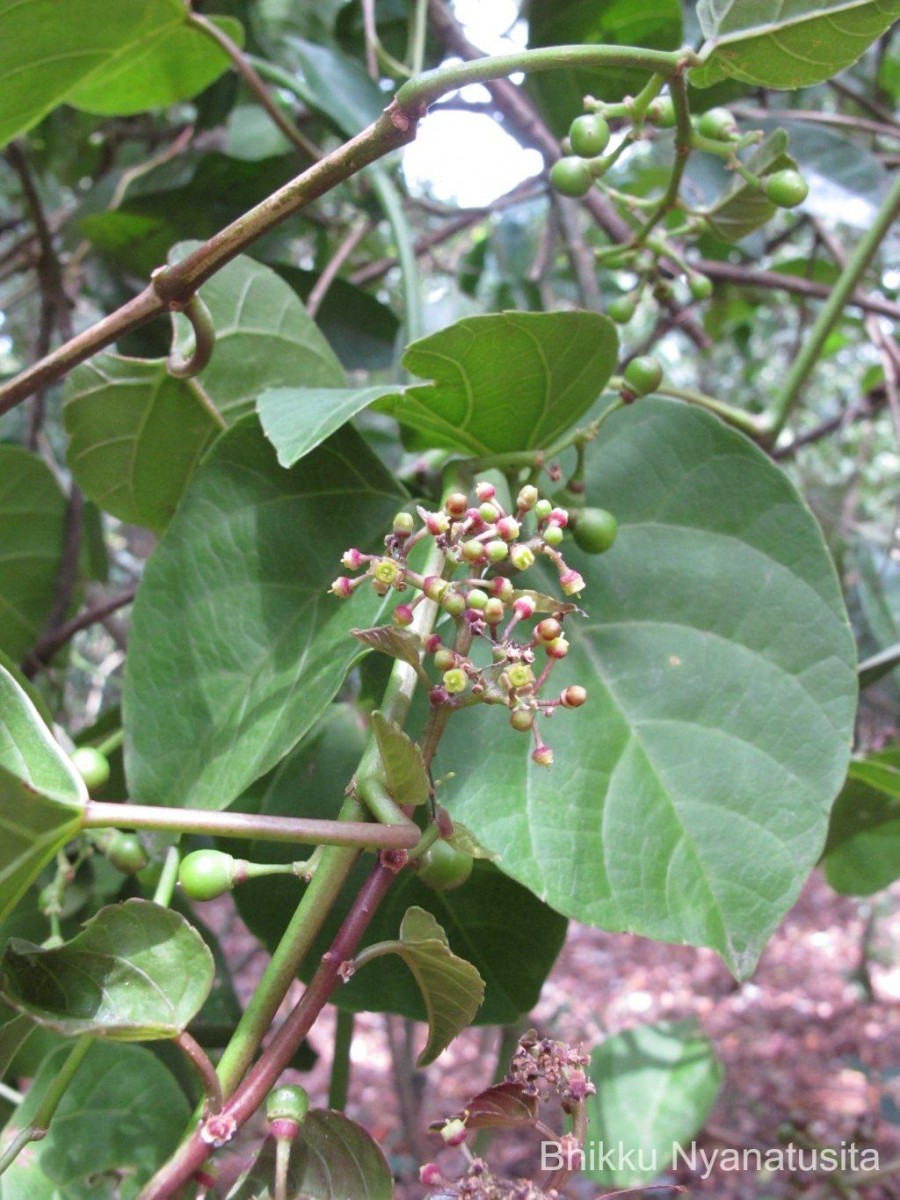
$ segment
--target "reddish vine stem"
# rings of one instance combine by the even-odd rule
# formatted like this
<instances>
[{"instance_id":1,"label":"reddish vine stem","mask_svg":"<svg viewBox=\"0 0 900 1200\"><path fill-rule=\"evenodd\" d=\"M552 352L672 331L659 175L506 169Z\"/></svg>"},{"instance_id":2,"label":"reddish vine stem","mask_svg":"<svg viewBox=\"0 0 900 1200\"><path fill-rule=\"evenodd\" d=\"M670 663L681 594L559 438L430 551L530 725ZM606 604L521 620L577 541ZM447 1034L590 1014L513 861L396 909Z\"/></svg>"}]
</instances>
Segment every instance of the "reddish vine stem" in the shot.
<instances>
[{"instance_id":1,"label":"reddish vine stem","mask_svg":"<svg viewBox=\"0 0 900 1200\"><path fill-rule=\"evenodd\" d=\"M396 878L394 866L379 862L358 894L340 929L302 997L236 1091L219 1113L206 1120L182 1146L176 1154L143 1189L138 1200L169 1200L205 1162L213 1145L225 1145L262 1104L340 982L342 964L352 958L377 908Z\"/></svg>"}]
</instances>

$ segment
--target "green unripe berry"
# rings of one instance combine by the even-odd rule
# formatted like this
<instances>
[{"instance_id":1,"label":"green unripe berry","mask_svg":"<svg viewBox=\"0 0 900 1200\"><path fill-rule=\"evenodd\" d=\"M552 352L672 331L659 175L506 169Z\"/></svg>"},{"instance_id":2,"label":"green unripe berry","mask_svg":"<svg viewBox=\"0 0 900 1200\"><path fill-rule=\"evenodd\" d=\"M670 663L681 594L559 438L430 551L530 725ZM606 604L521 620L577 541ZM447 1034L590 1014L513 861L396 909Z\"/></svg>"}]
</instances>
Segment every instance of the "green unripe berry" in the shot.
<instances>
[{"instance_id":1,"label":"green unripe berry","mask_svg":"<svg viewBox=\"0 0 900 1200\"><path fill-rule=\"evenodd\" d=\"M525 708L515 708L511 711L510 718L510 724L513 729L520 732L527 732L531 730L534 722L534 715L533 710Z\"/></svg>"},{"instance_id":2,"label":"green unripe berry","mask_svg":"<svg viewBox=\"0 0 900 1200\"><path fill-rule=\"evenodd\" d=\"M214 899L222 895L233 887L236 861L232 855L216 850L200 850L187 855L181 862L179 870L179 881L186 895L193 900L206 901Z\"/></svg>"},{"instance_id":3,"label":"green unripe berry","mask_svg":"<svg viewBox=\"0 0 900 1200\"><path fill-rule=\"evenodd\" d=\"M573 120L569 130L569 139L573 154L583 158L593 158L603 153L610 140L610 130L605 118L598 113L581 115Z\"/></svg>"},{"instance_id":4,"label":"green unripe berry","mask_svg":"<svg viewBox=\"0 0 900 1200\"><path fill-rule=\"evenodd\" d=\"M489 598L486 592L478 588L470 590L467 594L467 604L469 608L480 610L484 609L487 603Z\"/></svg>"},{"instance_id":5,"label":"green unripe berry","mask_svg":"<svg viewBox=\"0 0 900 1200\"><path fill-rule=\"evenodd\" d=\"M701 116L698 125L698 131L701 136L717 141L729 141L737 132L737 124L734 116L728 109L717 107L709 110Z\"/></svg>"},{"instance_id":6,"label":"green unripe berry","mask_svg":"<svg viewBox=\"0 0 900 1200\"><path fill-rule=\"evenodd\" d=\"M89 792L95 792L104 786L108 781L110 774L110 765L106 757L96 748L87 746L75 748L71 756L71 762L82 779Z\"/></svg>"},{"instance_id":7,"label":"green unripe berry","mask_svg":"<svg viewBox=\"0 0 900 1200\"><path fill-rule=\"evenodd\" d=\"M106 852L106 856L111 864L118 870L124 874L134 874L144 869L147 865L149 860L137 836L132 833L117 833L110 844Z\"/></svg>"},{"instance_id":8,"label":"green unripe berry","mask_svg":"<svg viewBox=\"0 0 900 1200\"><path fill-rule=\"evenodd\" d=\"M309 1107L309 1098L305 1089L299 1085L283 1085L271 1091L266 1102L266 1111L267 1119L271 1122L277 1120L291 1120L300 1124L305 1120Z\"/></svg>"},{"instance_id":9,"label":"green unripe berry","mask_svg":"<svg viewBox=\"0 0 900 1200\"><path fill-rule=\"evenodd\" d=\"M550 180L554 188L563 195L574 198L580 198L586 195L590 189L593 181L591 173L585 161L581 158L573 155L561 158L552 167L550 173Z\"/></svg>"},{"instance_id":10,"label":"green unripe berry","mask_svg":"<svg viewBox=\"0 0 900 1200\"><path fill-rule=\"evenodd\" d=\"M543 537L545 544L554 548L560 545L564 538L563 528L554 523L550 523L544 532Z\"/></svg>"},{"instance_id":11,"label":"green unripe berry","mask_svg":"<svg viewBox=\"0 0 900 1200\"><path fill-rule=\"evenodd\" d=\"M553 508L553 504L549 499L543 498L536 503L534 511L539 520L546 520L550 515Z\"/></svg>"},{"instance_id":12,"label":"green unripe berry","mask_svg":"<svg viewBox=\"0 0 900 1200\"><path fill-rule=\"evenodd\" d=\"M523 511L530 511L539 500L539 495L538 490L534 485L528 484L521 488L517 498L517 508Z\"/></svg>"},{"instance_id":13,"label":"green unripe berry","mask_svg":"<svg viewBox=\"0 0 900 1200\"><path fill-rule=\"evenodd\" d=\"M460 694L466 690L468 682L465 672L458 668L452 668L444 673L442 678L443 686L450 695Z\"/></svg>"},{"instance_id":14,"label":"green unripe berry","mask_svg":"<svg viewBox=\"0 0 900 1200\"><path fill-rule=\"evenodd\" d=\"M630 322L634 315L636 310L636 304L634 300L627 296L622 296L611 301L607 307L607 315L614 321L619 324L626 324Z\"/></svg>"},{"instance_id":15,"label":"green unripe berry","mask_svg":"<svg viewBox=\"0 0 900 1200\"><path fill-rule=\"evenodd\" d=\"M676 116L673 101L668 95L655 98L648 107L646 117L651 123L661 128L672 128L676 121Z\"/></svg>"},{"instance_id":16,"label":"green unripe berry","mask_svg":"<svg viewBox=\"0 0 900 1200\"><path fill-rule=\"evenodd\" d=\"M449 590L443 597L441 601L441 607L452 617L460 617L465 611L467 606L466 601L463 595L457 591Z\"/></svg>"},{"instance_id":17,"label":"green unripe berry","mask_svg":"<svg viewBox=\"0 0 900 1200\"><path fill-rule=\"evenodd\" d=\"M456 662L456 654L451 650L443 648L435 652L434 659L436 668L442 672L448 671L454 667Z\"/></svg>"},{"instance_id":18,"label":"green unripe berry","mask_svg":"<svg viewBox=\"0 0 900 1200\"><path fill-rule=\"evenodd\" d=\"M581 550L589 554L600 554L610 549L616 539L618 526L613 514L601 508L586 508L579 516L573 532L574 541Z\"/></svg>"},{"instance_id":19,"label":"green unripe berry","mask_svg":"<svg viewBox=\"0 0 900 1200\"><path fill-rule=\"evenodd\" d=\"M625 383L630 391L637 397L646 395L658 388L663 378L663 371L659 362L651 356L639 356L630 361L626 367L623 375Z\"/></svg>"},{"instance_id":20,"label":"green unripe berry","mask_svg":"<svg viewBox=\"0 0 900 1200\"><path fill-rule=\"evenodd\" d=\"M459 887L467 881L472 872L474 861L471 855L466 854L456 849L444 840L437 840L422 856L420 860L421 865L418 872L419 878L431 888L441 891L451 890Z\"/></svg>"},{"instance_id":21,"label":"green unripe berry","mask_svg":"<svg viewBox=\"0 0 900 1200\"><path fill-rule=\"evenodd\" d=\"M479 513L481 517L486 523L490 524L496 521L500 515L499 511L495 505L489 502L484 502L479 507Z\"/></svg>"},{"instance_id":22,"label":"green unripe berry","mask_svg":"<svg viewBox=\"0 0 900 1200\"><path fill-rule=\"evenodd\" d=\"M401 537L406 537L412 534L415 528L415 519L410 513L400 512L394 516L392 528L394 533Z\"/></svg>"},{"instance_id":23,"label":"green unripe berry","mask_svg":"<svg viewBox=\"0 0 900 1200\"><path fill-rule=\"evenodd\" d=\"M699 302L708 299L713 290L713 285L712 281L708 276L701 274L692 274L689 279L689 287L692 297Z\"/></svg>"},{"instance_id":24,"label":"green unripe berry","mask_svg":"<svg viewBox=\"0 0 900 1200\"><path fill-rule=\"evenodd\" d=\"M475 539L469 539L460 546L462 557L466 562L477 563L483 560L486 556L485 549L482 543Z\"/></svg>"},{"instance_id":25,"label":"green unripe berry","mask_svg":"<svg viewBox=\"0 0 900 1200\"><path fill-rule=\"evenodd\" d=\"M500 539L495 539L485 544L485 550L488 560L492 564L496 564L504 560L509 555L509 548L506 542Z\"/></svg>"},{"instance_id":26,"label":"green unripe berry","mask_svg":"<svg viewBox=\"0 0 900 1200\"><path fill-rule=\"evenodd\" d=\"M498 624L504 617L506 612L506 608L503 602L497 597L490 597L486 603L483 610L483 616L489 625L494 626Z\"/></svg>"},{"instance_id":27,"label":"green unripe berry","mask_svg":"<svg viewBox=\"0 0 900 1200\"><path fill-rule=\"evenodd\" d=\"M808 186L802 176L797 171L786 169L766 176L763 182L766 195L770 202L781 208L792 208L802 203L808 195Z\"/></svg>"}]
</instances>

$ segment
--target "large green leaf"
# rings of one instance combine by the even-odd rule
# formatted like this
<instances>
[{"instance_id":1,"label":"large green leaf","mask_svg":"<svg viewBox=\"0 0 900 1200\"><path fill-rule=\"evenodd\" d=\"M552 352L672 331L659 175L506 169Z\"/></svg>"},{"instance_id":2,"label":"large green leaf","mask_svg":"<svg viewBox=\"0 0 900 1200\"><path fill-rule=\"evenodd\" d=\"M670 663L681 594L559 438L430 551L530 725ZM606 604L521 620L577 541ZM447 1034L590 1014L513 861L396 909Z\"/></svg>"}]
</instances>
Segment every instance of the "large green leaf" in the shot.
<instances>
[{"instance_id":1,"label":"large green leaf","mask_svg":"<svg viewBox=\"0 0 900 1200\"><path fill-rule=\"evenodd\" d=\"M150 1050L134 1045L106 1044L100 1040L92 1046L62 1098L44 1139L32 1145L0 1178L0 1200L131 1200L157 1167L176 1149L190 1115L189 1105L174 1078ZM2 1145L29 1122L72 1047L63 1045L43 1063L23 1102L0 1137Z\"/></svg>"},{"instance_id":2,"label":"large green leaf","mask_svg":"<svg viewBox=\"0 0 900 1200\"><path fill-rule=\"evenodd\" d=\"M643 0L638 5L632 0L605 0L601 4L589 0L530 0L528 7L529 46L533 48L563 44L638 46L656 50L676 49L682 42L681 8L677 0ZM628 68L605 67L592 70L573 70L541 72L529 77L527 85L558 136L564 136L573 118L583 112L583 97L588 94L606 100L620 100L628 94L635 95L647 80L647 72Z\"/></svg>"},{"instance_id":3,"label":"large green leaf","mask_svg":"<svg viewBox=\"0 0 900 1200\"><path fill-rule=\"evenodd\" d=\"M29 698L9 673L0 667L0 850L0 921L11 910L42 868L80 828L87 794L83 781L58 746Z\"/></svg>"},{"instance_id":4,"label":"large green leaf","mask_svg":"<svg viewBox=\"0 0 900 1200\"><path fill-rule=\"evenodd\" d=\"M394 387L375 386L361 388L311 387L289 388L270 388L262 391L257 402L257 411L266 436L276 448L279 462L283 467L291 467L343 425L375 401L395 391Z\"/></svg>"},{"instance_id":5,"label":"large green leaf","mask_svg":"<svg viewBox=\"0 0 900 1200\"><path fill-rule=\"evenodd\" d=\"M434 1061L458 1034L472 1023L484 997L484 982L474 966L450 951L446 934L432 914L415 906L406 911L400 926L399 939L378 944L378 954L395 954L402 958L414 976L422 994L429 1032L427 1043L418 1057L416 1065L421 1068Z\"/></svg>"},{"instance_id":6,"label":"large green leaf","mask_svg":"<svg viewBox=\"0 0 900 1200\"><path fill-rule=\"evenodd\" d=\"M142 361L104 353L74 370L68 379L64 395L64 416L71 439L67 460L83 490L108 511L123 520L160 530L166 526L202 453L220 426L209 402L228 425L249 412L262 388L287 383L338 385L343 381L343 370L294 291L269 268L241 255L199 289L217 332L212 362L194 379L171 378L164 360ZM188 353L190 336L183 322L180 348ZM176 258L192 247L187 244L177 248Z\"/></svg>"},{"instance_id":7,"label":"large green leaf","mask_svg":"<svg viewBox=\"0 0 900 1200\"><path fill-rule=\"evenodd\" d=\"M64 388L64 419L70 438L66 461L83 491L103 509L122 520L160 531L169 521L205 447L220 428L196 380L175 378L167 372L165 360L139 360L104 352L71 371Z\"/></svg>"},{"instance_id":8,"label":"large green leaf","mask_svg":"<svg viewBox=\"0 0 900 1200\"><path fill-rule=\"evenodd\" d=\"M254 417L246 419L222 436L198 469L167 532L147 566L135 603L124 696L127 771L132 796L138 801L224 808L283 756L316 721L361 651L349 630L376 622L382 602L368 586L341 602L327 591L348 545L375 546L403 497L396 484L353 430L342 430L290 472L280 468Z\"/></svg>"},{"instance_id":9,"label":"large green leaf","mask_svg":"<svg viewBox=\"0 0 900 1200\"><path fill-rule=\"evenodd\" d=\"M82 110L105 116L128 116L152 108L163 107L198 94L231 66L230 57L208 36L185 23L162 29L158 35L133 48L125 55L117 55L95 71L66 96L66 102ZM239 46L243 46L244 32L240 22L229 17L209 18L228 37Z\"/></svg>"},{"instance_id":10,"label":"large green leaf","mask_svg":"<svg viewBox=\"0 0 900 1200\"><path fill-rule=\"evenodd\" d=\"M202 1006L213 984L214 958L201 937L180 914L149 901L133 899L101 909L72 940L56 948L44 948L16 938L9 942L0 961L0 994L4 1001L48 1027L69 1036L96 1034L110 1040L132 1041L174 1037L184 1030Z\"/></svg>"},{"instance_id":11,"label":"large green leaf","mask_svg":"<svg viewBox=\"0 0 900 1200\"><path fill-rule=\"evenodd\" d=\"M362 944L393 940L409 907L427 910L447 933L451 952L473 964L485 982L485 1000L475 1019L478 1024L509 1023L532 1008L563 943L567 922L522 887L485 862L476 862L473 874L464 886L446 893L429 889L410 870L404 870L378 909ZM365 731L352 707L336 705L316 736L310 737L240 801L242 810L256 809L270 815L335 817L365 743ZM338 991L334 1002L353 1011L391 1011L424 1021L427 1013L415 980L390 957L375 959ZM234 892L244 921L269 948L278 944L299 897L297 880L279 876L249 882ZM341 919L371 868L373 859L367 855L358 865L336 903L331 917L308 957L307 979L334 937ZM284 845L228 842L221 847L263 861L289 861L297 857L296 850Z\"/></svg>"},{"instance_id":12,"label":"large green leaf","mask_svg":"<svg viewBox=\"0 0 900 1200\"><path fill-rule=\"evenodd\" d=\"M129 113L191 96L211 82L229 66L228 59L207 37L185 25L187 10L183 0L130 0L129 4L112 4L107 0L66 0L64 20L57 0L0 0L0 145L28 129L60 103L69 101L106 114ZM232 36L240 36L240 26L230 20L226 25Z\"/></svg>"},{"instance_id":13,"label":"large green leaf","mask_svg":"<svg viewBox=\"0 0 900 1200\"><path fill-rule=\"evenodd\" d=\"M606 422L588 457L587 498L617 514L620 532L613 549L596 559L562 545L568 559L588 581L580 600L590 617L566 621L572 648L553 679L588 687L586 707L556 716L547 734L557 758L551 770L534 766L520 736L471 708L453 717L439 749L437 770L457 772L441 800L490 848L502 853L501 866L560 911L590 924L717 949L737 974L750 972L769 934L792 904L824 843L829 808L846 772L856 699L855 652L835 573L816 522L782 473L750 442L702 411L657 399L643 400Z\"/></svg>"},{"instance_id":14,"label":"large green leaf","mask_svg":"<svg viewBox=\"0 0 900 1200\"><path fill-rule=\"evenodd\" d=\"M794 89L823 82L852 64L900 15L900 0L764 0L751 4L738 0L699 0L697 11L702 30L713 53L703 68L690 72L691 84L706 86L728 75L755 86Z\"/></svg>"},{"instance_id":15,"label":"large green leaf","mask_svg":"<svg viewBox=\"0 0 900 1200\"><path fill-rule=\"evenodd\" d=\"M66 503L50 469L38 456L15 444L0 445L0 649L15 660L21 659L42 631L53 604L64 539Z\"/></svg>"},{"instance_id":16,"label":"large green leaf","mask_svg":"<svg viewBox=\"0 0 900 1200\"><path fill-rule=\"evenodd\" d=\"M834 807L822 864L829 884L841 894L869 895L888 886L900 877L900 747L893 746L851 763L845 785Z\"/></svg>"},{"instance_id":17,"label":"large green leaf","mask_svg":"<svg viewBox=\"0 0 900 1200\"><path fill-rule=\"evenodd\" d=\"M283 463L294 463L326 432L376 401L400 422L423 433L430 444L478 455L548 447L594 403L615 368L618 340L613 323L599 314L580 311L551 313L510 312L466 318L407 347L401 364L414 375L435 381L426 385L398 388L394 385L329 390L301 388L263 395L259 405L262 422Z\"/></svg>"},{"instance_id":18,"label":"large green leaf","mask_svg":"<svg viewBox=\"0 0 900 1200\"><path fill-rule=\"evenodd\" d=\"M587 1146L595 1149L597 1162L587 1159L585 1174L595 1182L608 1187L627 1188L650 1182L671 1167L675 1145L685 1149L706 1121L722 1084L723 1072L712 1046L693 1020L640 1026L607 1039L592 1055L589 1073L598 1091L588 1102ZM604 1163L602 1154L610 1155Z\"/></svg>"},{"instance_id":19,"label":"large green leaf","mask_svg":"<svg viewBox=\"0 0 900 1200\"><path fill-rule=\"evenodd\" d=\"M378 1145L367 1131L341 1113L314 1109L307 1115L292 1146L287 1185L287 1200L392 1200L394 1192L390 1170ZM275 1148L273 1139L268 1139L251 1165L228 1194L227 1200L271 1200L275 1166Z\"/></svg>"}]
</instances>

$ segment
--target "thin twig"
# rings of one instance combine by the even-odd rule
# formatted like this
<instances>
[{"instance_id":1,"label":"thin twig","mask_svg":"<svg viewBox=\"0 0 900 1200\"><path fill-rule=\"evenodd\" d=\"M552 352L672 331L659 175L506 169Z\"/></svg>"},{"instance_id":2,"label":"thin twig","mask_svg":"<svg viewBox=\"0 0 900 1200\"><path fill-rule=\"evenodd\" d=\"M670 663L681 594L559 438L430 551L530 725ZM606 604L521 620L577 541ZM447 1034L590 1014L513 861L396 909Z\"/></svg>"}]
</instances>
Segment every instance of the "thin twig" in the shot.
<instances>
[{"instance_id":1,"label":"thin twig","mask_svg":"<svg viewBox=\"0 0 900 1200\"><path fill-rule=\"evenodd\" d=\"M579 223L579 207L576 202L553 194L553 205L558 217L560 231L572 269L579 293L582 307L595 311L602 311L602 302L593 255L586 244Z\"/></svg>"},{"instance_id":2,"label":"thin twig","mask_svg":"<svg viewBox=\"0 0 900 1200\"><path fill-rule=\"evenodd\" d=\"M832 290L829 286L802 278L775 271L764 270L713 260L692 260L694 268L716 281L731 283L743 286L785 291L792 294L801 295L827 300ZM876 313L900 320L900 304L855 290L847 298L847 305L864 311Z\"/></svg>"},{"instance_id":3,"label":"thin twig","mask_svg":"<svg viewBox=\"0 0 900 1200\"><path fill-rule=\"evenodd\" d=\"M317 147L294 125L287 119L271 98L263 81L242 51L233 40L211 21L196 12L189 12L185 22L204 34L217 44L229 58L232 64L272 121L283 135L308 158L315 163L321 156Z\"/></svg>"},{"instance_id":4,"label":"thin twig","mask_svg":"<svg viewBox=\"0 0 900 1200\"><path fill-rule=\"evenodd\" d=\"M201 1081L205 1094L204 1115L219 1113L223 1102L222 1088L214 1067L206 1052L187 1030L183 1030L174 1040L194 1068Z\"/></svg>"},{"instance_id":5,"label":"thin twig","mask_svg":"<svg viewBox=\"0 0 900 1200\"><path fill-rule=\"evenodd\" d=\"M871 120L850 115L813 110L774 110L740 106L735 106L732 110L737 118L752 120L764 120L776 118L807 123L830 125L859 132L864 132L895 139L900 138L900 124Z\"/></svg>"},{"instance_id":6,"label":"thin twig","mask_svg":"<svg viewBox=\"0 0 900 1200\"><path fill-rule=\"evenodd\" d=\"M315 317L328 290L341 268L359 244L375 228L375 222L370 219L364 219L349 231L319 276L306 301L306 307L310 317Z\"/></svg>"},{"instance_id":7,"label":"thin twig","mask_svg":"<svg viewBox=\"0 0 900 1200\"><path fill-rule=\"evenodd\" d=\"M136 584L122 593L103 602L95 607L85 610L57 628L43 636L30 652L28 658L22 666L23 673L28 677L32 677L50 661L60 648L79 632L98 622L102 621L112 613L132 602L137 590Z\"/></svg>"}]
</instances>

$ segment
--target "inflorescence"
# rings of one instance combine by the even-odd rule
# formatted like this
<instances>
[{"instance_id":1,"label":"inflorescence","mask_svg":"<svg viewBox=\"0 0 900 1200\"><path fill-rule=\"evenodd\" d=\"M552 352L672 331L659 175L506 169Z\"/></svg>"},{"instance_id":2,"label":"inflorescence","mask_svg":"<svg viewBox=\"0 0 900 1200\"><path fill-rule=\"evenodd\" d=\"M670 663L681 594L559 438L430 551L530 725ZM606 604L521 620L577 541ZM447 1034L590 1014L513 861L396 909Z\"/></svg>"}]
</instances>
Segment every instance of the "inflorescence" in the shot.
<instances>
[{"instance_id":1,"label":"inflorescence","mask_svg":"<svg viewBox=\"0 0 900 1200\"><path fill-rule=\"evenodd\" d=\"M421 649L442 677L438 683L431 680L430 700L433 707L463 708L478 702L507 706L512 729L534 736L533 760L537 765L550 766L554 755L543 739L535 717L552 715L557 708L578 708L588 697L583 686L568 686L551 698L542 697L555 664L569 653L569 643L562 628L565 617L579 609L574 604L532 590L516 588L511 577L532 567L540 556L554 566L564 596L576 596L586 587L581 573L569 567L559 549L570 515L529 484L520 489L510 512L505 509L492 483L480 481L474 487L474 499L460 491L451 492L438 512L418 507L419 527L412 513L398 512L385 542L386 554L366 554L352 547L341 558L344 568L364 574L338 577L329 589L336 597L347 598L367 583L382 597L396 591L403 598L393 611L393 628L406 629L413 623L416 608L426 600L435 601L453 622L455 633L449 646L438 632L422 638ZM442 575L421 575L409 565L410 551L429 537L440 551L446 564ZM469 653L478 638L489 643L491 663L479 667Z\"/></svg>"}]
</instances>

